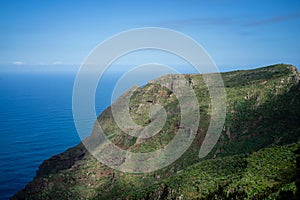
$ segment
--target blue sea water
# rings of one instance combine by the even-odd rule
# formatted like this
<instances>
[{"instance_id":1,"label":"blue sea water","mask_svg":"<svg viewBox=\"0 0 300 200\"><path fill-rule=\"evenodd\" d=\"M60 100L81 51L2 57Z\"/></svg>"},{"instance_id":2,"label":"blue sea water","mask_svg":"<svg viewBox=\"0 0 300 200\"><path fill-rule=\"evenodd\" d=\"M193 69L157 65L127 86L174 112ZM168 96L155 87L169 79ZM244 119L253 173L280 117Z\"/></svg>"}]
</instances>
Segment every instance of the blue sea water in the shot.
<instances>
[{"instance_id":1,"label":"blue sea water","mask_svg":"<svg viewBox=\"0 0 300 200\"><path fill-rule=\"evenodd\" d=\"M27 73L9 72L1 71L0 76L0 176L0 199L7 199L31 181L42 161L54 155L62 152L80 142L80 138L77 134L72 115L72 94L73 86L76 75L75 71L59 73ZM105 98L112 89L112 79L106 79L102 84L103 86L97 97L99 103L96 105L97 114L101 113L104 108L108 106L110 102L110 98Z\"/></svg>"},{"instance_id":2,"label":"blue sea water","mask_svg":"<svg viewBox=\"0 0 300 200\"><path fill-rule=\"evenodd\" d=\"M34 177L35 173L42 161L55 154L59 153L80 142L79 138L77 135L72 116L72 90L75 73L55 75L42 74L6 73L1 73L0 82L0 178L0 199L6 199L25 186Z\"/></svg>"}]
</instances>

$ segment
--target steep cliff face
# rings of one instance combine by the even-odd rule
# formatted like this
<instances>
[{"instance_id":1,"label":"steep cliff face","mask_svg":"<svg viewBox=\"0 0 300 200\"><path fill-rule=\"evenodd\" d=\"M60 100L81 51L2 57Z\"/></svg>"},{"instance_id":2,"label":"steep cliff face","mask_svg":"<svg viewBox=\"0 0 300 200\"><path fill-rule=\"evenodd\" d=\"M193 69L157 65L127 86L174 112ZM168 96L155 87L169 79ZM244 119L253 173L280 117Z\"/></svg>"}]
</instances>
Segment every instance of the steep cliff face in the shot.
<instances>
[{"instance_id":1,"label":"steep cliff face","mask_svg":"<svg viewBox=\"0 0 300 200\"><path fill-rule=\"evenodd\" d=\"M291 197L296 190L295 182L296 172L296 156L294 152L298 147L297 143L300 138L300 94L299 73L294 66L280 64L252 70L238 71L223 73L222 76L227 96L227 113L222 133L215 147L205 159L200 160L198 154L211 118L211 104L209 96L209 92L202 75L185 75L186 82L194 91L199 103L199 109L201 118L195 139L187 150L180 158L170 165L160 170L151 173L137 174L124 173L110 168L96 160L82 144L72 148L61 154L52 157L42 163L33 181L15 195L11 199L188 199L201 198L205 199L222 198L275 198L287 195ZM178 99L171 90L154 82L150 82L144 87L135 89L129 103L130 116L135 123L144 127L150 124L155 118L149 117L149 110L152 105L159 104L164 107L167 118L162 130L151 138L138 138L128 135L119 128L112 115L111 107L105 110L98 118L99 123L107 136L112 142L123 149L134 152L151 152L167 145L176 135L180 128L181 112ZM168 80L169 88L177 88L182 84L175 75L169 75L160 79ZM94 138L92 134L88 139Z\"/></svg>"}]
</instances>

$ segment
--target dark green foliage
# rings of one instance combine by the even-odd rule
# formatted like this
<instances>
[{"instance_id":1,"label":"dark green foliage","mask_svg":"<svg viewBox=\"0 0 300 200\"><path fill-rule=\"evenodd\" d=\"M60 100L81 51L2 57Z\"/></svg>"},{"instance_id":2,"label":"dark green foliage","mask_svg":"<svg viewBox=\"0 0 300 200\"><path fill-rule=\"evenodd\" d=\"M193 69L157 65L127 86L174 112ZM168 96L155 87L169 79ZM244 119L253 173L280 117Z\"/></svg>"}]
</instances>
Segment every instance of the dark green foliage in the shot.
<instances>
[{"instance_id":1,"label":"dark green foliage","mask_svg":"<svg viewBox=\"0 0 300 200\"><path fill-rule=\"evenodd\" d=\"M204 161L187 168L186 170L178 172L171 177L151 187L138 190L134 190L121 194L121 198L129 197L132 199L138 199L147 196L154 196L150 193L157 193L162 192L166 194L166 198L170 199L181 196L185 199L259 199L272 198L270 199L289 197L288 199L294 198L296 188L294 184L296 166L295 157L295 149L299 148L299 144L295 144L286 146L268 148L249 155L231 156Z\"/></svg>"}]
</instances>

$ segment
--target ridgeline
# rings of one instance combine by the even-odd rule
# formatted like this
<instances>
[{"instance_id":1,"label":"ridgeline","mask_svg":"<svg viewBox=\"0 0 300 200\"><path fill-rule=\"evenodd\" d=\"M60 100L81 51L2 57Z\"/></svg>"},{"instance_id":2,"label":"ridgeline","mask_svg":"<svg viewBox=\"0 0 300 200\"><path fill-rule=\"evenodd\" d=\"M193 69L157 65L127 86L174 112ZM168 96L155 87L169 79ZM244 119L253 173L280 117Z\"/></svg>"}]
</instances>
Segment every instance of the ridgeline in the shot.
<instances>
[{"instance_id":1,"label":"ridgeline","mask_svg":"<svg viewBox=\"0 0 300 200\"><path fill-rule=\"evenodd\" d=\"M218 142L210 153L203 159L199 159L199 150L204 139L209 125L211 109L209 92L202 75L184 75L193 89L198 99L201 118L196 136L192 144L180 158L170 165L160 170L151 173L137 174L125 173L111 169L98 161L88 152L82 143L62 153L45 160L40 166L35 178L25 188L14 195L11 199L123 199L270 199L298 199L300 192L300 158L300 75L296 68L291 65L280 64L251 70L243 70L221 73L227 96L227 112L224 127ZM132 152L151 152L166 146L174 137L180 128L180 108L178 100L171 90L149 81L148 84L135 90L129 104L131 117L135 123L146 127L151 121L149 114L149 107L154 104L159 104L164 107L167 115L166 123L160 132L151 138L142 139L130 136L123 132L114 121L110 106L97 119L107 136L115 145ZM163 79L176 80L176 75L167 75ZM173 87L177 87L175 81Z\"/></svg>"}]
</instances>

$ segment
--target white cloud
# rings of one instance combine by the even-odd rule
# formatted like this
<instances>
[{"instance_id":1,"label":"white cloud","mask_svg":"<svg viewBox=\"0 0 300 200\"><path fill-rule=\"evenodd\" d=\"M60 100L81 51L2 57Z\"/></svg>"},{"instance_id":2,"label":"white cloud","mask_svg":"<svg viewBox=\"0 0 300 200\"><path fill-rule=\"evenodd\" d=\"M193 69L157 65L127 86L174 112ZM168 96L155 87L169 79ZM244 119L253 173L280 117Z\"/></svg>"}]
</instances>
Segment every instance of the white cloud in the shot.
<instances>
[{"instance_id":1,"label":"white cloud","mask_svg":"<svg viewBox=\"0 0 300 200\"><path fill-rule=\"evenodd\" d=\"M55 61L51 64L56 65L63 64L63 62L61 61Z\"/></svg>"},{"instance_id":2,"label":"white cloud","mask_svg":"<svg viewBox=\"0 0 300 200\"><path fill-rule=\"evenodd\" d=\"M26 62L18 61L14 61L13 64L16 65L24 65L25 63Z\"/></svg>"}]
</instances>

